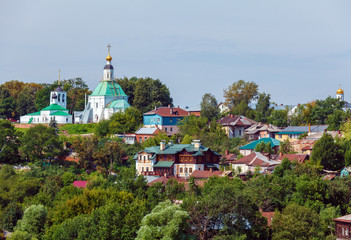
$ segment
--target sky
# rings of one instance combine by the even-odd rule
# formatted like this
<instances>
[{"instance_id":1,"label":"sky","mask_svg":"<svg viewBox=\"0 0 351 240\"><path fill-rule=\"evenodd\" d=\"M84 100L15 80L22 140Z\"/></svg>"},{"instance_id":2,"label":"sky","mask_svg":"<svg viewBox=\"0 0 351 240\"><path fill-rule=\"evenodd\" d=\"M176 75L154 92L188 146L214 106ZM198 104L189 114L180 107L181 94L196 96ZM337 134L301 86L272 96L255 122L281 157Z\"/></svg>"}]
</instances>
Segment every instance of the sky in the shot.
<instances>
[{"instance_id":1,"label":"sky","mask_svg":"<svg viewBox=\"0 0 351 240\"><path fill-rule=\"evenodd\" d=\"M259 92L269 93L273 102L280 104L298 104L335 95L340 84L345 91L345 100L351 101L351 13L351 0L311 0L307 1L255 0L245 1L223 0L218 1L198 0L179 0L175 1L153 0L110 1L70 0L0 0L0 84L14 79L25 82L50 83L58 79L58 69L61 69L61 79L81 77L93 91L101 79L107 53L107 44L111 44L112 64L115 70L115 77L149 77L160 80L167 85L173 98L174 105L194 107L199 107L202 96L206 93L212 93L219 102L224 101L223 91L237 80L253 81L259 85Z\"/></svg>"}]
</instances>

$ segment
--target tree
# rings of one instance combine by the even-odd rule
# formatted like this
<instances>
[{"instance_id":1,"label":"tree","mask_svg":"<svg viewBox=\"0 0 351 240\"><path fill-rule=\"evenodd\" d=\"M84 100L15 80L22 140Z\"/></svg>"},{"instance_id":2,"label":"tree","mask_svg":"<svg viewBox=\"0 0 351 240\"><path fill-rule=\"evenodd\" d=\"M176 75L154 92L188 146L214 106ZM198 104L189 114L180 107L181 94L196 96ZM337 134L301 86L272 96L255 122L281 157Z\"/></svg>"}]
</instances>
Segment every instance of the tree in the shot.
<instances>
[{"instance_id":1,"label":"tree","mask_svg":"<svg viewBox=\"0 0 351 240\"><path fill-rule=\"evenodd\" d=\"M79 164L82 168L87 169L93 168L92 167L92 166L95 160L95 153L97 150L98 145L98 141L97 137L85 137L83 138L79 137L74 139L72 147L74 147L73 148L77 154L79 159Z\"/></svg>"},{"instance_id":2,"label":"tree","mask_svg":"<svg viewBox=\"0 0 351 240\"><path fill-rule=\"evenodd\" d=\"M43 88L37 92L35 100L35 105L36 109L40 110L50 105L50 92L54 90L53 86L50 84L42 84L43 86Z\"/></svg>"},{"instance_id":3,"label":"tree","mask_svg":"<svg viewBox=\"0 0 351 240\"><path fill-rule=\"evenodd\" d=\"M315 239L319 239L324 237L324 233L321 229L320 220L318 214L314 211L307 207L297 205L294 203L287 206L282 212L276 212L273 220L272 226L273 232L273 240L278 239Z\"/></svg>"},{"instance_id":4,"label":"tree","mask_svg":"<svg viewBox=\"0 0 351 240\"><path fill-rule=\"evenodd\" d=\"M284 141L280 143L279 150L280 153L282 154L286 154L293 153L294 151L293 147L292 147L290 142L289 139L288 139L284 140Z\"/></svg>"},{"instance_id":5,"label":"tree","mask_svg":"<svg viewBox=\"0 0 351 240\"><path fill-rule=\"evenodd\" d=\"M316 142L313 147L311 158L311 159L314 164L318 164L322 165L324 169L331 170L340 170L344 165L345 164L343 156L342 150L339 144L334 141L333 137L329 134L324 134L321 138L321 139Z\"/></svg>"},{"instance_id":6,"label":"tree","mask_svg":"<svg viewBox=\"0 0 351 240\"><path fill-rule=\"evenodd\" d=\"M326 120L326 124L328 124L328 130L336 131L340 129L341 123L345 121L350 114L350 111L344 112L343 110L337 109L331 114L329 115L328 116Z\"/></svg>"},{"instance_id":7,"label":"tree","mask_svg":"<svg viewBox=\"0 0 351 240\"><path fill-rule=\"evenodd\" d=\"M255 121L266 123L270 114L270 113L272 110L270 107L270 94L262 93L258 95L258 101L256 105L255 114Z\"/></svg>"},{"instance_id":8,"label":"tree","mask_svg":"<svg viewBox=\"0 0 351 240\"><path fill-rule=\"evenodd\" d=\"M156 107L163 106L172 105L173 100L170 96L170 92L166 85L162 84L160 80L155 80L151 78L139 78L135 85L134 97L132 105L138 109L143 113L151 110Z\"/></svg>"},{"instance_id":9,"label":"tree","mask_svg":"<svg viewBox=\"0 0 351 240\"><path fill-rule=\"evenodd\" d=\"M18 162L19 158L19 154L18 149L20 141L19 140L19 136L11 122L6 120L0 120L0 163L13 163Z\"/></svg>"},{"instance_id":10,"label":"tree","mask_svg":"<svg viewBox=\"0 0 351 240\"><path fill-rule=\"evenodd\" d=\"M109 133L113 134L122 133L132 133L136 131L140 126L142 123L142 114L137 108L131 107L127 109L123 112L118 112L112 115L110 119L110 122L108 127L109 129Z\"/></svg>"},{"instance_id":11,"label":"tree","mask_svg":"<svg viewBox=\"0 0 351 240\"><path fill-rule=\"evenodd\" d=\"M35 89L33 89L29 86L25 86L21 92L20 93L17 100L17 105L16 112L18 116L22 116L27 114L29 113L36 112L37 110L35 106L35 102L36 94Z\"/></svg>"},{"instance_id":12,"label":"tree","mask_svg":"<svg viewBox=\"0 0 351 240\"><path fill-rule=\"evenodd\" d=\"M6 119L11 118L14 116L14 112L16 107L15 99L12 97L7 89L1 86L0 87L0 118L4 118Z\"/></svg>"},{"instance_id":13,"label":"tree","mask_svg":"<svg viewBox=\"0 0 351 240\"><path fill-rule=\"evenodd\" d=\"M62 151L63 145L58 136L54 128L50 128L43 125L38 125L29 129L25 133L20 139L22 146L20 147L20 151L23 157L32 161L42 161L46 159L52 159L58 156Z\"/></svg>"},{"instance_id":14,"label":"tree","mask_svg":"<svg viewBox=\"0 0 351 240\"><path fill-rule=\"evenodd\" d=\"M271 114L270 115L267 119L268 123L272 124L279 127L287 127L288 125L288 114L287 116L288 111L286 110L272 110Z\"/></svg>"},{"instance_id":15,"label":"tree","mask_svg":"<svg viewBox=\"0 0 351 240\"><path fill-rule=\"evenodd\" d=\"M153 209L151 213L147 215L142 219L141 226L137 233L137 240L152 239L187 239L185 233L189 226L187 222L189 216L187 212L180 209L180 207L174 204L168 200L161 203Z\"/></svg>"},{"instance_id":16,"label":"tree","mask_svg":"<svg viewBox=\"0 0 351 240\"><path fill-rule=\"evenodd\" d=\"M220 111L217 107L218 104L216 99L212 94L208 93L207 93L202 97L201 108L201 116L203 116L207 118L208 120L217 119L220 113Z\"/></svg>"},{"instance_id":17,"label":"tree","mask_svg":"<svg viewBox=\"0 0 351 240\"><path fill-rule=\"evenodd\" d=\"M249 104L252 100L256 98L258 94L258 85L252 81L253 82L247 82L243 80L240 80L235 82L225 90L224 91L224 95L225 101L230 108L232 108L237 105L243 101L244 103Z\"/></svg>"},{"instance_id":18,"label":"tree","mask_svg":"<svg viewBox=\"0 0 351 240\"><path fill-rule=\"evenodd\" d=\"M0 215L1 216L0 221L0 225L2 229L6 229L8 231L12 231L13 229L16 225L18 220L22 218L23 211L21 207L18 203L12 202L2 211L2 212Z\"/></svg>"},{"instance_id":19,"label":"tree","mask_svg":"<svg viewBox=\"0 0 351 240\"><path fill-rule=\"evenodd\" d=\"M17 225L15 229L17 231L24 231L29 233L38 238L40 238L42 235L44 231L45 224L47 216L47 212L46 208L42 205L31 205L31 206L27 208L24 212L23 219L19 220Z\"/></svg>"},{"instance_id":20,"label":"tree","mask_svg":"<svg viewBox=\"0 0 351 240\"><path fill-rule=\"evenodd\" d=\"M254 116L254 112L245 101L241 101L237 106L236 105L232 111L233 115L241 115L245 116L249 118L253 118Z\"/></svg>"}]
</instances>

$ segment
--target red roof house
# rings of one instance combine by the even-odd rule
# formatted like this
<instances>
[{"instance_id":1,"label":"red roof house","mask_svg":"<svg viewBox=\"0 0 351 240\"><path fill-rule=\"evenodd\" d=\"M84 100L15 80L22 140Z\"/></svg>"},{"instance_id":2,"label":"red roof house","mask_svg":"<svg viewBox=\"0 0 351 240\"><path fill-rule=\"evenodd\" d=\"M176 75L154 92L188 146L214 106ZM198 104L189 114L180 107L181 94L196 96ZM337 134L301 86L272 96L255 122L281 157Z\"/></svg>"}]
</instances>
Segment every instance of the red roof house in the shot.
<instances>
[{"instance_id":1,"label":"red roof house","mask_svg":"<svg viewBox=\"0 0 351 240\"><path fill-rule=\"evenodd\" d=\"M286 158L291 161L291 162L296 161L300 163L302 163L306 161L307 160L309 160L309 155L307 154L284 154L280 156L278 160L282 161L285 157Z\"/></svg>"}]
</instances>

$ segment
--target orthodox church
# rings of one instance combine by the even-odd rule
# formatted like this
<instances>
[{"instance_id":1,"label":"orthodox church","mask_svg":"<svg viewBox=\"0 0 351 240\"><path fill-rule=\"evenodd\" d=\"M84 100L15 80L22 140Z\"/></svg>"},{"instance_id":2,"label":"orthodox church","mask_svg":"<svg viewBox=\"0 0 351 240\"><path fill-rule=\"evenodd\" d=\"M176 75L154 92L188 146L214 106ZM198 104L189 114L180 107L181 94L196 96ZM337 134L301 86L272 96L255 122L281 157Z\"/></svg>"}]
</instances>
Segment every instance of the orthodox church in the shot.
<instances>
[{"instance_id":1,"label":"orthodox church","mask_svg":"<svg viewBox=\"0 0 351 240\"><path fill-rule=\"evenodd\" d=\"M50 105L47 107L37 112L31 113L20 117L20 123L46 124L50 123L51 120L55 120L58 124L72 123L72 115L68 113L68 109L66 109L67 97L67 93L59 85L55 90L50 93Z\"/></svg>"},{"instance_id":2,"label":"orthodox church","mask_svg":"<svg viewBox=\"0 0 351 240\"><path fill-rule=\"evenodd\" d=\"M111 64L112 58L110 55L110 45L108 45L108 55L106 58L106 64L103 71L103 78L93 92L88 98L88 102L85 107L84 111L74 111L74 117L75 123L95 123L100 121L104 119L109 119L114 113L119 112L123 112L131 106L128 102L128 96L124 92L120 85L116 81L114 77L114 69Z\"/></svg>"},{"instance_id":3,"label":"orthodox church","mask_svg":"<svg viewBox=\"0 0 351 240\"><path fill-rule=\"evenodd\" d=\"M348 102L344 100L344 92L342 88L341 90L341 86L337 91L336 94L336 98L342 100L340 101L344 101L344 109L345 111L350 109L351 107L351 103Z\"/></svg>"}]
</instances>

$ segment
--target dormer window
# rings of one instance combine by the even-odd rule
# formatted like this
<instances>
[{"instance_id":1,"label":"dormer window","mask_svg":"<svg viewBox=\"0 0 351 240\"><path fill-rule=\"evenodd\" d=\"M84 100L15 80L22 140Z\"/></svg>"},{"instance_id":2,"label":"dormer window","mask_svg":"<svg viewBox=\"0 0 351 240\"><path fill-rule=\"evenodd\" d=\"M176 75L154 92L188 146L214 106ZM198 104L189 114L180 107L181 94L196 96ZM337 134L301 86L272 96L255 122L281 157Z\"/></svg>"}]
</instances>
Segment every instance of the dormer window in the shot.
<instances>
[{"instance_id":1,"label":"dormer window","mask_svg":"<svg viewBox=\"0 0 351 240\"><path fill-rule=\"evenodd\" d=\"M108 72L107 74L107 78L111 77L110 76Z\"/></svg>"}]
</instances>

